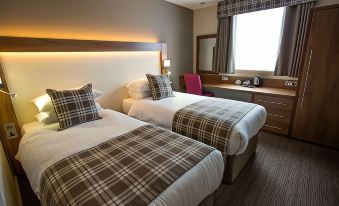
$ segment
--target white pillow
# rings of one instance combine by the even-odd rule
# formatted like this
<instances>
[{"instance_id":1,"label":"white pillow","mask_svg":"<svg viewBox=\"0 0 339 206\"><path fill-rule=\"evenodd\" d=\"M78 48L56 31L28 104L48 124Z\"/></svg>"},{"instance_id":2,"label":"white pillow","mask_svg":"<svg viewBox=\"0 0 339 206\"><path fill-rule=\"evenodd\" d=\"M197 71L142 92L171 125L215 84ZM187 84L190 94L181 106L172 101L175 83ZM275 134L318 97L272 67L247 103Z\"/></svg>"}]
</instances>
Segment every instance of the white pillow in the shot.
<instances>
[{"instance_id":1,"label":"white pillow","mask_svg":"<svg viewBox=\"0 0 339 206\"><path fill-rule=\"evenodd\" d=\"M151 91L137 92L132 90L128 90L128 93L131 98L138 100L146 98L151 96L151 94L152 96Z\"/></svg>"},{"instance_id":2,"label":"white pillow","mask_svg":"<svg viewBox=\"0 0 339 206\"><path fill-rule=\"evenodd\" d=\"M50 97L48 94L44 94L31 100L31 102L33 102L37 108L38 108L39 112L50 112L54 111L54 107ZM104 94L104 93L98 90L92 89L92 93L93 93L94 100L97 100L101 98ZM73 88L76 89L78 88Z\"/></svg>"},{"instance_id":3,"label":"white pillow","mask_svg":"<svg viewBox=\"0 0 339 206\"><path fill-rule=\"evenodd\" d=\"M139 79L133 80L133 81L127 84L127 88L130 90L134 91L135 92L140 92L151 91L150 85L147 79L148 78L141 78Z\"/></svg>"},{"instance_id":4,"label":"white pillow","mask_svg":"<svg viewBox=\"0 0 339 206\"><path fill-rule=\"evenodd\" d=\"M54 110L54 107L53 110L49 112L40 112L34 116L41 124L45 126L46 125L52 124L54 123L58 123L58 119ZM98 111L102 109L101 105L99 103L95 102L96 108ZM53 105L52 106L53 108Z\"/></svg>"},{"instance_id":5,"label":"white pillow","mask_svg":"<svg viewBox=\"0 0 339 206\"><path fill-rule=\"evenodd\" d=\"M55 112L54 111L52 112L41 112L34 116L41 124L45 126L45 125L54 124L52 123L57 123L58 121L58 119Z\"/></svg>"}]
</instances>

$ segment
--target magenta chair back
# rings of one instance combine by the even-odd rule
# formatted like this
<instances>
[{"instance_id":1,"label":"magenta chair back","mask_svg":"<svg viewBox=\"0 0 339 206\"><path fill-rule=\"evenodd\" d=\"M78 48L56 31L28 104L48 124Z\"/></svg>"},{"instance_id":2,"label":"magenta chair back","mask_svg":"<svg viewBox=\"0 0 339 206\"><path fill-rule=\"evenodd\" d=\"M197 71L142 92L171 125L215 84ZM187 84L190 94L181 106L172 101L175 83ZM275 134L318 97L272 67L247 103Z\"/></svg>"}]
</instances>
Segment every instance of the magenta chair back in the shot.
<instances>
[{"instance_id":1,"label":"magenta chair back","mask_svg":"<svg viewBox=\"0 0 339 206\"><path fill-rule=\"evenodd\" d=\"M200 77L200 75L196 74L191 74L185 73L184 76L184 78L186 86L186 92L192 94L203 96L214 96L214 94L209 92L203 92L202 89L202 85Z\"/></svg>"},{"instance_id":2,"label":"magenta chair back","mask_svg":"<svg viewBox=\"0 0 339 206\"><path fill-rule=\"evenodd\" d=\"M192 94L198 95L202 95L202 86L200 76L196 74L189 74L185 73L184 76L185 83L186 87L186 92Z\"/></svg>"}]
</instances>

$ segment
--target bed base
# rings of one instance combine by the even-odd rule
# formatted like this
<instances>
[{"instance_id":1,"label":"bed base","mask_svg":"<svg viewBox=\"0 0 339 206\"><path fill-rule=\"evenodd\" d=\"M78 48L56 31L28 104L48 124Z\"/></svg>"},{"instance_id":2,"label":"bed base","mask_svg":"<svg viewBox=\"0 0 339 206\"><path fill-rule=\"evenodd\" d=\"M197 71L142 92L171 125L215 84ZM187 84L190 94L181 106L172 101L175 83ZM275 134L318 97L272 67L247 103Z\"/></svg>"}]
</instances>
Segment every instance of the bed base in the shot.
<instances>
[{"instance_id":1,"label":"bed base","mask_svg":"<svg viewBox=\"0 0 339 206\"><path fill-rule=\"evenodd\" d=\"M224 182L229 183L233 183L240 173L246 164L255 153L257 147L258 139L258 134L251 138L248 145L246 149L243 154L237 155L228 155L226 161L226 167L224 172L223 181Z\"/></svg>"}]
</instances>

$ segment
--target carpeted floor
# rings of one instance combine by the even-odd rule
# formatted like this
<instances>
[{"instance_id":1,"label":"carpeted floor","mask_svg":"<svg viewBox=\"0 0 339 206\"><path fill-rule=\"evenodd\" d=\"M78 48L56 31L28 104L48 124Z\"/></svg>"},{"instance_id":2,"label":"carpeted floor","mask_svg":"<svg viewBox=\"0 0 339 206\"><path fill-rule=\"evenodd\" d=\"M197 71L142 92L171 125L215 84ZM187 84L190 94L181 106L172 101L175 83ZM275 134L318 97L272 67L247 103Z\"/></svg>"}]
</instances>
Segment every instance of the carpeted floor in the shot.
<instances>
[{"instance_id":1,"label":"carpeted floor","mask_svg":"<svg viewBox=\"0 0 339 206\"><path fill-rule=\"evenodd\" d=\"M235 205L239 206L246 205L270 206L287 205L309 205L324 206L339 205L339 151L336 151L313 145L290 139L267 133L261 133L259 137L259 142L256 154L245 167L243 171L233 184L222 184L219 188L216 195L215 205L219 206L228 205ZM39 205L39 201L33 193L26 178L19 178L24 205Z\"/></svg>"},{"instance_id":2,"label":"carpeted floor","mask_svg":"<svg viewBox=\"0 0 339 206\"><path fill-rule=\"evenodd\" d=\"M259 142L256 154L233 184L222 184L217 191L215 203L219 206L224 205L258 205L262 206L271 205L317 205L322 206L339 205L339 151L336 151L313 145L267 133L261 133L259 137Z\"/></svg>"}]
</instances>

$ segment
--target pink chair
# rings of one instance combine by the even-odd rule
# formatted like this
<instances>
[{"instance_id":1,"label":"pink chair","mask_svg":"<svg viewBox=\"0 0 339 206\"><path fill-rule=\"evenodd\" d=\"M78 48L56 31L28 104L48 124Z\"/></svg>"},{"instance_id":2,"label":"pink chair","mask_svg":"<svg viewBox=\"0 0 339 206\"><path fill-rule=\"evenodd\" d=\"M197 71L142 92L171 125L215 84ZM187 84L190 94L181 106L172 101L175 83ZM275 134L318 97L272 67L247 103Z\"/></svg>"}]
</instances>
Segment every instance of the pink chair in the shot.
<instances>
[{"instance_id":1,"label":"pink chair","mask_svg":"<svg viewBox=\"0 0 339 206\"><path fill-rule=\"evenodd\" d=\"M185 73L184 76L184 78L186 86L186 92L192 94L203 96L207 96L212 97L214 96L214 94L210 92L203 92L202 89L202 85L200 77L200 75L196 74L191 74Z\"/></svg>"}]
</instances>

